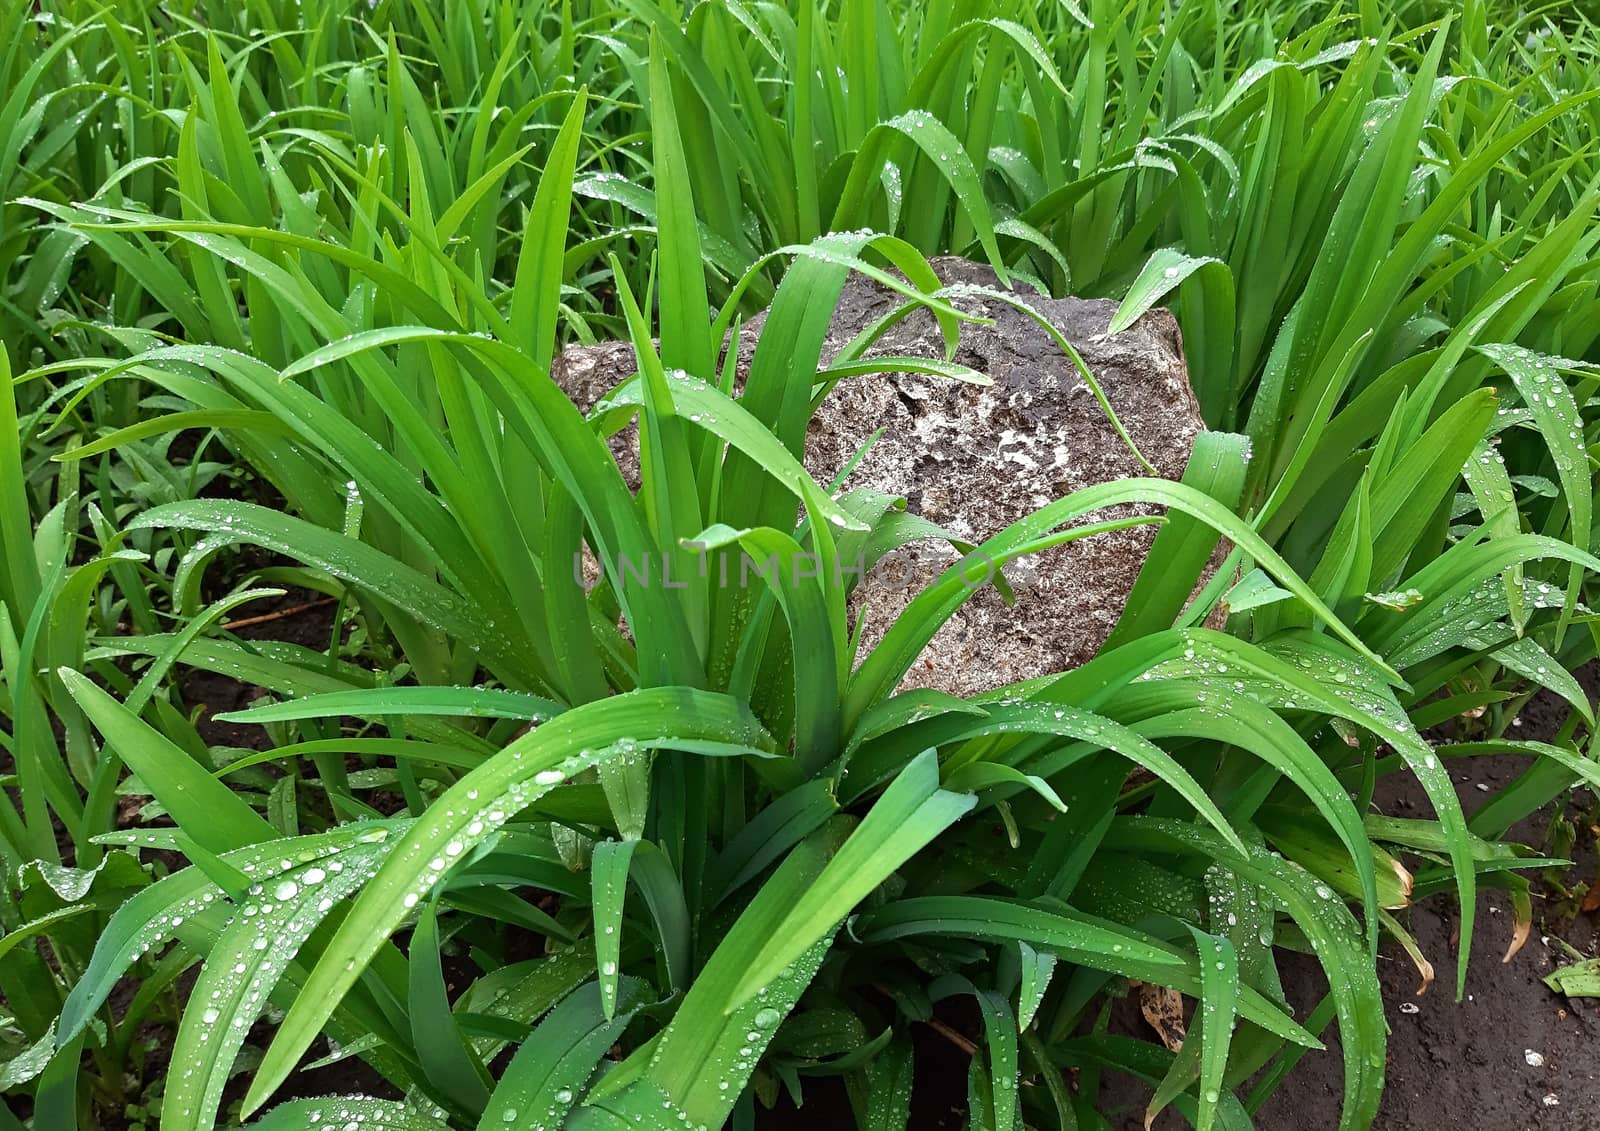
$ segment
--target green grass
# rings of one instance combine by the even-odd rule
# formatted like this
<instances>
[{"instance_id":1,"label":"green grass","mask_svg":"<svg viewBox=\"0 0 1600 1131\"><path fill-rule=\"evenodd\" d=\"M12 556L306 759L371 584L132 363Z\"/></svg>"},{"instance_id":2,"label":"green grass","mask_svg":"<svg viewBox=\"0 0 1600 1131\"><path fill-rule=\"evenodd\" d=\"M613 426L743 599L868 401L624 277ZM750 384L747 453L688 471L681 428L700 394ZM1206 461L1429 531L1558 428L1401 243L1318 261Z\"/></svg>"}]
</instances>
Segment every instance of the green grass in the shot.
<instances>
[{"instance_id":1,"label":"green grass","mask_svg":"<svg viewBox=\"0 0 1600 1131\"><path fill-rule=\"evenodd\" d=\"M1569 671L1595 657L1593 478L1600 386L1599 33L1579 11L1366 3L1344 14L1290 2L1066 5L748 4L366 4L35 5L6 0L0 112L0 326L8 369L0 431L0 858L1 1126L99 1127L135 1108L163 1129L306 1126L314 1109L388 1128L757 1126L780 1092L842 1076L860 1127L906 1125L916 1030L946 998L971 997L980 1021L967 1089L974 1127L1104 1127L1102 1072L1132 1073L1196 1128L1242 1128L1301 1056L1337 1027L1346 1076L1340 1128L1374 1124L1388 1041L1374 962L1380 936L1397 938L1432 979L1400 910L1421 897L1460 901L1459 996L1481 887L1505 890L1524 929L1536 852L1502 841L1512 824L1600 773L1592 758L1593 709ZM1105 529L1079 520L1114 502L1159 503L1165 518L1126 615L1092 662L969 701L895 688L974 585L952 568L866 651L832 562L929 536L891 498L813 481L800 464L827 321L852 271L887 281L955 336L966 319L926 262L953 251L1043 291L1118 298L1123 328L1156 303L1174 308L1207 427L1182 483L1137 478L1070 494L983 543L998 564ZM323 1034L409 1099L272 1103ZM564 342L628 339L638 371L585 418L547 376ZM332 598L336 629L325 648L239 638L222 626L291 586ZM1108 1006L1133 980L1170 987L1199 1003L1182 1052L1112 1034ZM265 751L206 746L180 677L198 670L262 689L264 700L228 720L263 727ZM1469 815L1446 770L1451 758L1533 753L1530 768ZM1333 989L1310 1015L1289 1014L1273 957L1279 945L1314 952ZM742 590L699 580L698 552L821 562ZM1542 686L1575 708L1553 743L1512 740L1516 711ZM1372 809L1378 778L1414 775L1435 813L1399 821ZM771 313L737 399L721 343L758 308ZM637 420L641 487L629 489L605 440ZM618 563L671 560L684 589L647 584ZM149 1025L174 1055L164 1082L146 1070ZM586 591L568 565L586 547L606 572ZM1424 732L1468 714L1458 741L1438 746ZM1227 565L1189 602L1218 542Z\"/></svg>"}]
</instances>

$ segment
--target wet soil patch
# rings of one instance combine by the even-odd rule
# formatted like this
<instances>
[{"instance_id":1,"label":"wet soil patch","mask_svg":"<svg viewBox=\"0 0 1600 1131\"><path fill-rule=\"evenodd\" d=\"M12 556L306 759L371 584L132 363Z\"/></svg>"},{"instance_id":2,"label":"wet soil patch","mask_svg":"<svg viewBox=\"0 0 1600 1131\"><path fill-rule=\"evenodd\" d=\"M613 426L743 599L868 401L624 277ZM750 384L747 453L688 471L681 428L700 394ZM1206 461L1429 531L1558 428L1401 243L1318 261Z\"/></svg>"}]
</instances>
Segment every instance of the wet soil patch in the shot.
<instances>
[{"instance_id":1,"label":"wet soil patch","mask_svg":"<svg viewBox=\"0 0 1600 1131\"><path fill-rule=\"evenodd\" d=\"M334 602L309 590L289 589L283 596L267 601L254 602L237 609L238 616L221 627L241 641L274 641L294 644L317 651L327 651L333 630ZM208 745L260 750L268 746L266 731L260 726L220 722L214 716L243 709L267 692L227 676L192 668L181 668L180 693L188 706L202 708L196 727Z\"/></svg>"},{"instance_id":2,"label":"wet soil patch","mask_svg":"<svg viewBox=\"0 0 1600 1131\"><path fill-rule=\"evenodd\" d=\"M1480 891L1465 997L1458 1004L1453 995L1459 913L1451 898L1434 896L1403 914L1439 979L1419 998L1415 966L1397 947L1385 946L1380 970L1390 1031L1385 1093L1374 1127L1399 1131L1562 1131L1600 1127L1600 999L1567 999L1542 983L1555 968L1600 953L1600 915L1581 911L1567 893L1597 881L1594 797L1578 789L1564 815L1576 821L1577 841L1568 854L1575 863L1558 875L1533 879L1533 930L1525 946L1507 962L1501 961L1512 937L1512 914L1504 892ZM1307 1055L1255 1121L1260 1130L1336 1127L1343 1077L1337 1055ZM1468 815L1508 783L1528 764L1523 758L1487 757L1453 761L1451 774ZM1543 692L1522 713L1512 738L1549 741L1566 718L1567 705ZM1393 775L1378 806L1390 815L1407 816L1430 813L1426 800L1408 775ZM1314 961L1297 956L1282 964L1286 987L1298 1000L1313 1001L1325 987ZM1550 823L1563 814L1546 808L1513 827L1509 839L1540 848L1547 847ZM1594 666L1579 673L1591 697L1598 679ZM1330 1050L1337 1050L1336 1033L1329 1032Z\"/></svg>"},{"instance_id":3,"label":"wet soil patch","mask_svg":"<svg viewBox=\"0 0 1600 1131\"><path fill-rule=\"evenodd\" d=\"M1420 997L1418 969L1396 944L1384 943L1379 968L1389 1032L1385 1090L1374 1127L1380 1131L1560 1131L1600 1127L1600 999L1566 999L1542 982L1557 967L1600 953L1600 914L1581 911L1571 893L1598 882L1594 799L1586 790L1576 790L1564 811L1577 825L1577 842L1567 854L1575 863L1554 876L1529 875L1533 883L1533 930L1525 946L1507 962L1502 961L1513 935L1513 917L1506 893L1481 890L1464 999L1454 998L1459 922L1458 906L1449 895L1432 896L1399 914L1436 970L1437 981ZM1306 1054L1254 1117L1257 1131L1321 1131L1338 1127L1344 1078L1336 1025L1321 1035L1329 1051ZM1454 760L1449 767L1468 816L1527 766L1527 758L1490 756ZM1327 992L1327 984L1314 957L1279 951L1279 968L1288 997L1303 1018ZM1431 807L1411 776L1400 772L1380 781L1374 802L1379 811L1399 817L1431 817ZM1509 738L1549 741L1567 717L1567 704L1543 692L1527 704ZM1118 1112L1110 1120L1117 1131L1142 1131L1149 1089L1120 1077L1107 1082ZM1514 826L1508 838L1543 850L1558 811L1550 806ZM1156 1119L1153 1131L1172 1131L1190 1126L1170 1110ZM1592 697L1600 674L1594 665L1578 674ZM1128 1025L1139 1025L1135 1006Z\"/></svg>"}]
</instances>

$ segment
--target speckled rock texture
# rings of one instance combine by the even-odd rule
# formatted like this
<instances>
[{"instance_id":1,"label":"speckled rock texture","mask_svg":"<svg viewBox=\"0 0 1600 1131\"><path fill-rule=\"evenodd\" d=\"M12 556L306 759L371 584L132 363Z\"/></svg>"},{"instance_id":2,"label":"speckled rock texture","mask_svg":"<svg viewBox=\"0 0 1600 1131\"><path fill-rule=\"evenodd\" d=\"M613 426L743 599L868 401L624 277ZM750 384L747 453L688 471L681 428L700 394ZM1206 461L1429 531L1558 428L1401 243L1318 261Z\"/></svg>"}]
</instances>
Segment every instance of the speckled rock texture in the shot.
<instances>
[{"instance_id":1,"label":"speckled rock texture","mask_svg":"<svg viewBox=\"0 0 1600 1131\"><path fill-rule=\"evenodd\" d=\"M1043 505L1083 487L1148 473L1119 438L1072 360L1033 319L1002 301L968 293L952 300L960 309L992 319L993 325L963 323L955 360L993 378L989 388L907 372L848 379L835 387L810 425L805 462L818 481L829 482L877 427L886 431L844 483L906 496L909 508L967 542L980 542ZM902 684L968 695L1077 666L1093 657L1116 623L1155 533L1154 526L1140 526L1073 541L1006 568L1018 602L1008 609L993 586L981 589L935 636ZM1177 323L1167 310L1154 309L1123 333L1105 335L1117 304L1109 300L1052 299L1018 288L1018 292L1076 348L1139 449L1164 477L1180 478L1203 420L1188 380ZM869 575L851 604L866 619L861 655L865 655L918 590L956 558L948 546L923 543L916 562ZM635 370L631 348L619 342L566 349L553 368L556 380L584 410ZM863 328L903 301L880 285L858 275L848 282L834 315L823 356L825 363ZM933 317L920 310L895 324L866 355L943 357L943 342ZM932 261L945 283L1000 287L991 268L954 257ZM765 319L759 314L746 322L739 346L739 374L746 372ZM619 460L630 480L637 473L630 435L618 436ZM1092 513L1083 522L1141 514L1132 505Z\"/></svg>"}]
</instances>

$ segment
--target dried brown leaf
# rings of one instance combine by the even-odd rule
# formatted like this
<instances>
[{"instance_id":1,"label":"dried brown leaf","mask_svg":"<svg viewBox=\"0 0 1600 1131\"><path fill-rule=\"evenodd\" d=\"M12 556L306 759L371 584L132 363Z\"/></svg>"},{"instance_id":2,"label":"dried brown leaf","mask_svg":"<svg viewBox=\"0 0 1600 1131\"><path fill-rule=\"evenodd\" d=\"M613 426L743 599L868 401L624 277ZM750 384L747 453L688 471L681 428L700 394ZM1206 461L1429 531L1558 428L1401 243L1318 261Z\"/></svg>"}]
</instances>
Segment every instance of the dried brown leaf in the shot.
<instances>
[{"instance_id":1,"label":"dried brown leaf","mask_svg":"<svg viewBox=\"0 0 1600 1131\"><path fill-rule=\"evenodd\" d=\"M1176 1052L1182 1047L1186 1034L1183 999L1181 994L1172 989L1146 983L1140 986L1139 992L1141 1012L1168 1051Z\"/></svg>"}]
</instances>

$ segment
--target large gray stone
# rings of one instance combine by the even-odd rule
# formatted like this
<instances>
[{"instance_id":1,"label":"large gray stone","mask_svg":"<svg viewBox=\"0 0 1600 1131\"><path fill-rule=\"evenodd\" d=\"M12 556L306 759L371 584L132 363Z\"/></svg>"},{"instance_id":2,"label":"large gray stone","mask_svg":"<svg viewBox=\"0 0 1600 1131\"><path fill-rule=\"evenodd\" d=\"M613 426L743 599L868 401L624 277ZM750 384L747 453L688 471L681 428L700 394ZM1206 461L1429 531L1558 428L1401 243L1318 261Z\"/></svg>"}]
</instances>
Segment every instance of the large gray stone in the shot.
<instances>
[{"instance_id":1,"label":"large gray stone","mask_svg":"<svg viewBox=\"0 0 1600 1131\"><path fill-rule=\"evenodd\" d=\"M955 360L993 378L988 387L904 372L843 380L826 399L808 431L805 462L816 479L826 484L879 426L886 431L844 483L907 496L908 507L962 539L977 543L1060 496L1096 484L1147 473L1117 435L1074 364L1038 323L1003 301L963 294L954 305L993 320L993 325L963 324ZM1142 525L1068 543L1007 569L1018 603L1008 609L994 588L986 586L940 629L903 683L967 695L1075 666L1093 657L1115 625L1155 533ZM1180 478L1203 420L1188 381L1178 326L1168 311L1153 309L1123 333L1105 335L1117 304L1108 300L1051 299L1027 290L1027 301L1077 349L1136 445L1164 477ZM902 570L869 578L852 605L868 618L860 654L865 655L919 588L955 558L947 548L927 544L907 586ZM585 411L635 369L631 348L621 342L566 349L553 367L556 380ZM903 301L879 284L858 276L848 283L835 312L823 356L825 363L861 330ZM920 310L897 323L866 354L942 358L943 341L933 317ZM946 284L1000 285L990 267L943 257L932 264ZM739 373L745 374L766 317L749 319L741 335ZM631 435L619 437L619 460L630 478L637 474ZM1141 508L1122 506L1093 513L1083 521L1132 516Z\"/></svg>"}]
</instances>

